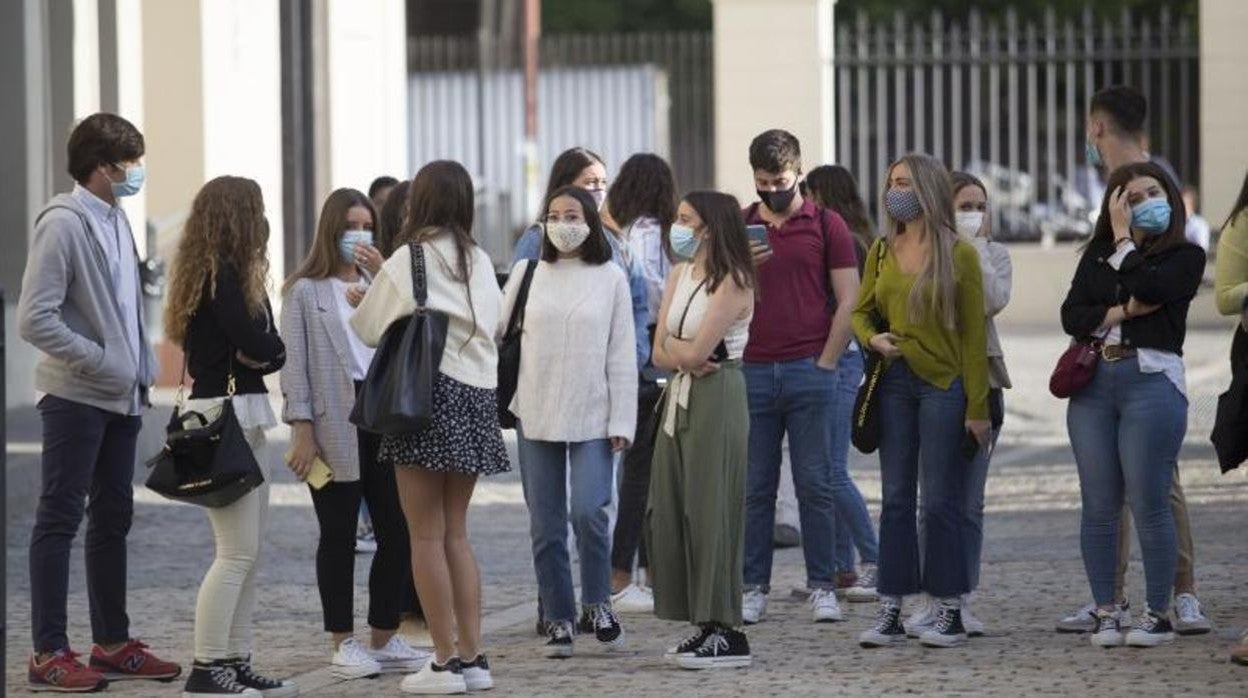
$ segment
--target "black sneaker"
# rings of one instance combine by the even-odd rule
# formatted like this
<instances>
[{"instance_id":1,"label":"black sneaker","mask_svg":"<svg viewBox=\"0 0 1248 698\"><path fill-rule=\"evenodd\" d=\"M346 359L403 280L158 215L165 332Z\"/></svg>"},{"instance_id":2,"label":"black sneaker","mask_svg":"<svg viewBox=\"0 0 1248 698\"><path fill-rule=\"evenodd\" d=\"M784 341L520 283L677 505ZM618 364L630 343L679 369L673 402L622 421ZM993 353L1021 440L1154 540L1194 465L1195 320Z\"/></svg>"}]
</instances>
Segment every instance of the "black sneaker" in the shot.
<instances>
[{"instance_id":1,"label":"black sneaker","mask_svg":"<svg viewBox=\"0 0 1248 698\"><path fill-rule=\"evenodd\" d=\"M235 672L237 682L245 687L257 690L267 698L288 698L299 695L298 688L293 682L268 678L255 672L250 662L250 657L244 657L233 660L226 660Z\"/></svg>"},{"instance_id":2,"label":"black sneaker","mask_svg":"<svg viewBox=\"0 0 1248 698\"><path fill-rule=\"evenodd\" d=\"M600 645L610 648L616 648L623 644L625 633L617 615L609 604L604 603L593 607L590 611L590 617L593 627L593 631Z\"/></svg>"},{"instance_id":3,"label":"black sneaker","mask_svg":"<svg viewBox=\"0 0 1248 698\"><path fill-rule=\"evenodd\" d=\"M708 638L715 632L715 626L712 624L704 624L693 634L679 643L675 646L668 649L665 654L665 658L669 660L674 660L678 657L692 654L705 643Z\"/></svg>"},{"instance_id":4,"label":"black sneaker","mask_svg":"<svg viewBox=\"0 0 1248 698\"><path fill-rule=\"evenodd\" d=\"M1121 627L1121 617L1119 613L1098 609L1092 614L1093 622L1090 638L1090 643L1094 646L1106 648L1117 647L1123 645L1124 637Z\"/></svg>"},{"instance_id":5,"label":"black sneaker","mask_svg":"<svg viewBox=\"0 0 1248 698\"><path fill-rule=\"evenodd\" d=\"M549 658L570 658L573 654L573 634L570 622L548 622L549 629L548 640L544 648L545 656Z\"/></svg>"},{"instance_id":6,"label":"black sneaker","mask_svg":"<svg viewBox=\"0 0 1248 698\"><path fill-rule=\"evenodd\" d=\"M955 647L967 643L968 636L962 621L960 599L955 599L950 602L940 602L937 619L933 628L922 634L920 638L921 644L926 647L943 648Z\"/></svg>"},{"instance_id":7,"label":"black sneaker","mask_svg":"<svg viewBox=\"0 0 1248 698\"><path fill-rule=\"evenodd\" d=\"M718 627L705 641L702 645L691 654L676 657L675 662L681 668L695 670L718 668L742 668L750 666L752 660L748 640L743 632Z\"/></svg>"},{"instance_id":8,"label":"black sneaker","mask_svg":"<svg viewBox=\"0 0 1248 698\"><path fill-rule=\"evenodd\" d=\"M220 660L209 663L194 661L182 693L183 698L209 698L217 696L249 696L256 697L262 695L258 690L239 683L234 666L225 660Z\"/></svg>"},{"instance_id":9,"label":"black sneaker","mask_svg":"<svg viewBox=\"0 0 1248 698\"><path fill-rule=\"evenodd\" d=\"M859 635L859 645L864 648L873 648L886 647L898 644L904 644L907 639L906 630L901 620L901 605L890 603L882 603L879 608L874 626Z\"/></svg>"},{"instance_id":10,"label":"black sneaker","mask_svg":"<svg viewBox=\"0 0 1248 698\"><path fill-rule=\"evenodd\" d=\"M1170 620L1167 616L1158 614L1149 609L1138 618L1133 628L1126 635L1126 645L1133 647L1154 647L1175 641L1175 632Z\"/></svg>"},{"instance_id":11,"label":"black sneaker","mask_svg":"<svg viewBox=\"0 0 1248 698\"><path fill-rule=\"evenodd\" d=\"M586 606L582 608L582 613L576 627L577 634L596 634L596 628L591 615L590 607Z\"/></svg>"}]
</instances>

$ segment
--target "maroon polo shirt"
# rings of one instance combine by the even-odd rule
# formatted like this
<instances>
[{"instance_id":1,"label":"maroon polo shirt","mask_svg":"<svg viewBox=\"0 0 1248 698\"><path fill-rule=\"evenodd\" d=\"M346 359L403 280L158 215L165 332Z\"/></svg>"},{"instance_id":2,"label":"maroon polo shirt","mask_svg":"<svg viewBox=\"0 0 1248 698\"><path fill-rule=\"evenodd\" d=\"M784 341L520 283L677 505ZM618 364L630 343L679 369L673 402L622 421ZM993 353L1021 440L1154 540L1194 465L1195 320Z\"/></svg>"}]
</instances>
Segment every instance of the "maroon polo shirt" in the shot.
<instances>
[{"instance_id":1,"label":"maroon polo shirt","mask_svg":"<svg viewBox=\"0 0 1248 698\"><path fill-rule=\"evenodd\" d=\"M756 303L744 357L745 362L766 363L783 362L820 355L827 340L833 313L832 292L829 277L830 270L858 267L853 239L844 220L834 211L819 208L809 200L804 200L800 208L778 228L768 225L768 239L774 252L773 257L757 268L757 280L760 297ZM758 213L759 202L744 211L747 224L767 224Z\"/></svg>"}]
</instances>

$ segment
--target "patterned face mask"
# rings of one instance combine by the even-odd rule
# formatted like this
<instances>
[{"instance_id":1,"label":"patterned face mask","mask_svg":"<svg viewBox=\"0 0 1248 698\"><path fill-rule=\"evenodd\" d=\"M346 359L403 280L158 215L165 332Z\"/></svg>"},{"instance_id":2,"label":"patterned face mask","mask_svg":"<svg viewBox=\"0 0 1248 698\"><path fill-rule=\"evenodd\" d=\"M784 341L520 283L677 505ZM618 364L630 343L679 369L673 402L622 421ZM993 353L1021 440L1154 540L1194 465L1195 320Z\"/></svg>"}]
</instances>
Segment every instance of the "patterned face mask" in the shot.
<instances>
[{"instance_id":1,"label":"patterned face mask","mask_svg":"<svg viewBox=\"0 0 1248 698\"><path fill-rule=\"evenodd\" d=\"M912 189L898 189L894 188L887 191L885 197L885 206L892 218L903 223L916 220L924 214L917 195Z\"/></svg>"}]
</instances>

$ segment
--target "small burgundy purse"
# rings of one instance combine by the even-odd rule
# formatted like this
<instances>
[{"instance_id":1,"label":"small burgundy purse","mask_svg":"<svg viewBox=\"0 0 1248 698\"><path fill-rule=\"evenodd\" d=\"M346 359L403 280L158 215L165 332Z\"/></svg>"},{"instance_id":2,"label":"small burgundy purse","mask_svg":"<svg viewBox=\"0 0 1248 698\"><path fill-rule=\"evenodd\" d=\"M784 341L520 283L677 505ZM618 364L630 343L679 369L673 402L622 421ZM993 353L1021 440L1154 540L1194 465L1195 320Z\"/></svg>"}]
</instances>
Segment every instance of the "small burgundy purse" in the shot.
<instances>
[{"instance_id":1,"label":"small burgundy purse","mask_svg":"<svg viewBox=\"0 0 1248 698\"><path fill-rule=\"evenodd\" d=\"M1050 391L1055 397L1063 399L1068 398L1084 389L1094 377L1101 354L1103 344L1099 339L1073 343L1060 357L1050 378L1049 387Z\"/></svg>"}]
</instances>

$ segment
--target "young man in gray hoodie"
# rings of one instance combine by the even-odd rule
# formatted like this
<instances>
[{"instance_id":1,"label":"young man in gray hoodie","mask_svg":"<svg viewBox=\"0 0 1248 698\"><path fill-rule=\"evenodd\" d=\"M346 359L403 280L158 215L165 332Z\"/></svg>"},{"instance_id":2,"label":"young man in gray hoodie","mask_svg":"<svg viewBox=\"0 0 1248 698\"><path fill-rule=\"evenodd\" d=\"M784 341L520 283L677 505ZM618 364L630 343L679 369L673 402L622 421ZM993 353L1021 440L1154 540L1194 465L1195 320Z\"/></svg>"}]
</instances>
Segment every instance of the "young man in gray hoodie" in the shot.
<instances>
[{"instance_id":1,"label":"young man in gray hoodie","mask_svg":"<svg viewBox=\"0 0 1248 698\"><path fill-rule=\"evenodd\" d=\"M110 679L171 680L181 674L179 665L155 658L130 632L126 606L126 539L134 512L132 483L138 436L157 366L143 323L138 257L130 224L117 199L137 193L143 184L144 138L132 124L116 114L98 113L84 119L72 132L68 144L68 170L76 183L71 193L56 195L37 218L18 307L18 322L22 338L44 353L36 368L36 388L43 396L38 405L43 425L42 484L30 546L31 615L34 650L27 671L32 690L85 691L102 689ZM77 661L66 636L70 547L86 510L85 559L93 643L89 666Z\"/></svg>"}]
</instances>

